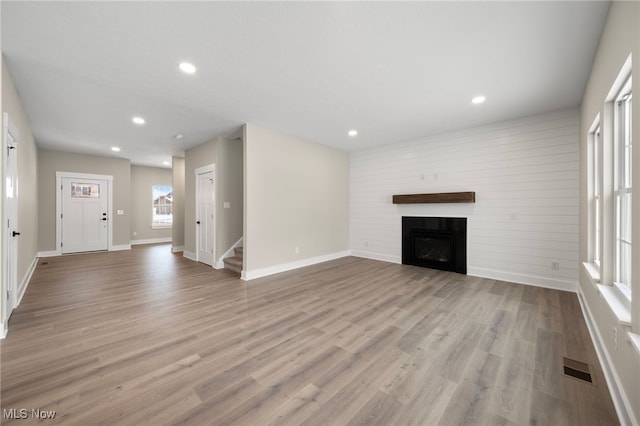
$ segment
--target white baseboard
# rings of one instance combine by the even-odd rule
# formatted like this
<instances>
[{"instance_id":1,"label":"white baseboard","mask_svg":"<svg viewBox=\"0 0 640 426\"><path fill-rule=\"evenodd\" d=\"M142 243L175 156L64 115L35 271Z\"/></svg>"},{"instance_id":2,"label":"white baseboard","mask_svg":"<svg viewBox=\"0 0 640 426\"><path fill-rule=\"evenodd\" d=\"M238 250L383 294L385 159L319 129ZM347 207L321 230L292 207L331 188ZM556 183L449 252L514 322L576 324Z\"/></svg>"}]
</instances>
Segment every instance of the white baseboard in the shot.
<instances>
[{"instance_id":1,"label":"white baseboard","mask_svg":"<svg viewBox=\"0 0 640 426\"><path fill-rule=\"evenodd\" d=\"M585 300L580 288L577 292L581 308L601 367L603 371L616 412L621 425L626 426L638 425L638 421L635 418L632 406L621 384L621 382L612 362L601 335L597 327L590 310Z\"/></svg>"},{"instance_id":2,"label":"white baseboard","mask_svg":"<svg viewBox=\"0 0 640 426\"><path fill-rule=\"evenodd\" d=\"M577 282L568 280L556 279L525 274L521 274L502 271L479 267L467 266L467 274L473 276L504 281L508 282L535 286L552 289L571 292L576 292L578 287Z\"/></svg>"},{"instance_id":3,"label":"white baseboard","mask_svg":"<svg viewBox=\"0 0 640 426\"><path fill-rule=\"evenodd\" d=\"M38 260L38 257L35 257L29 267L28 270L18 288L17 301L16 307L19 306L29 284L33 274L36 268Z\"/></svg>"},{"instance_id":4,"label":"white baseboard","mask_svg":"<svg viewBox=\"0 0 640 426\"><path fill-rule=\"evenodd\" d=\"M195 253L190 252L183 250L183 257L184 257L188 259L193 261L197 261Z\"/></svg>"},{"instance_id":5,"label":"white baseboard","mask_svg":"<svg viewBox=\"0 0 640 426\"><path fill-rule=\"evenodd\" d=\"M39 257L37 255L32 261L25 275L19 285L17 291L16 308L19 306L29 284L33 274L36 268ZM6 338L8 331L8 317L5 321L0 321L0 340Z\"/></svg>"},{"instance_id":6,"label":"white baseboard","mask_svg":"<svg viewBox=\"0 0 640 426\"><path fill-rule=\"evenodd\" d=\"M49 251L41 251L37 253L37 258L51 257L60 256L63 254L53 250ZM131 244L124 244L122 245L112 245L107 251L114 251L131 250ZM166 242L164 241L157 241L160 242ZM145 241L143 240L137 240L140 241ZM139 244L144 244L143 242ZM131 243L133 244L133 240ZM170 238L169 241L170 243Z\"/></svg>"},{"instance_id":7,"label":"white baseboard","mask_svg":"<svg viewBox=\"0 0 640 426\"><path fill-rule=\"evenodd\" d=\"M578 287L577 282L566 280L543 277L523 274L519 274L479 267L468 266L467 270L467 274L473 276L498 280L521 284L530 285L559 290L572 292L576 292ZM397 256L359 250L350 250L350 255L369 259L401 264L401 257Z\"/></svg>"},{"instance_id":8,"label":"white baseboard","mask_svg":"<svg viewBox=\"0 0 640 426\"><path fill-rule=\"evenodd\" d=\"M242 271L241 275L241 279L246 281L271 275L316 264L348 256L350 255L349 251L342 251L319 256L286 263L263 268L256 269L251 271Z\"/></svg>"},{"instance_id":9,"label":"white baseboard","mask_svg":"<svg viewBox=\"0 0 640 426\"><path fill-rule=\"evenodd\" d=\"M401 264L401 257L397 256L360 250L350 250L350 255L357 257L388 262L392 263Z\"/></svg>"},{"instance_id":10,"label":"white baseboard","mask_svg":"<svg viewBox=\"0 0 640 426\"><path fill-rule=\"evenodd\" d=\"M130 243L132 246L135 245L150 244L165 243L169 243L172 241L172 237L164 237L160 238L144 239L135 240L131 240Z\"/></svg>"},{"instance_id":11,"label":"white baseboard","mask_svg":"<svg viewBox=\"0 0 640 426\"><path fill-rule=\"evenodd\" d=\"M184 246L172 246L171 251L174 253L179 252L183 252L184 250Z\"/></svg>"}]
</instances>

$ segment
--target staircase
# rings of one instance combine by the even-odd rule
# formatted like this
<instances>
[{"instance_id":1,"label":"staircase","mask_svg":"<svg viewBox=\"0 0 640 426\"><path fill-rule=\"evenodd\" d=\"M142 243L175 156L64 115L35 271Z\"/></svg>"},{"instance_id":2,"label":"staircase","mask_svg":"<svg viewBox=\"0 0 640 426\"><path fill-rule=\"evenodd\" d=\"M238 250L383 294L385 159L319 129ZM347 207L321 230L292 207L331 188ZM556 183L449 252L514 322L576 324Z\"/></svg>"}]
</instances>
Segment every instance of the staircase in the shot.
<instances>
[{"instance_id":1,"label":"staircase","mask_svg":"<svg viewBox=\"0 0 640 426\"><path fill-rule=\"evenodd\" d=\"M235 272L240 273L242 272L243 262L243 247L235 247L234 250L234 255L235 256L223 259L225 269L228 269Z\"/></svg>"}]
</instances>

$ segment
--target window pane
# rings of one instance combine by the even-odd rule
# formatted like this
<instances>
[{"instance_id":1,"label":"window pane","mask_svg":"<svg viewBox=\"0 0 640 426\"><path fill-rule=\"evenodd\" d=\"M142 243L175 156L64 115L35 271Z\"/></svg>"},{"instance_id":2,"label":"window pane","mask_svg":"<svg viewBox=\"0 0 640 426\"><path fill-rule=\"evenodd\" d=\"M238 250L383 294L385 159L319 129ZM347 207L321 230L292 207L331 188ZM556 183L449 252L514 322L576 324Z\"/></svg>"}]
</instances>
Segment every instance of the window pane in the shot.
<instances>
[{"instance_id":1,"label":"window pane","mask_svg":"<svg viewBox=\"0 0 640 426\"><path fill-rule=\"evenodd\" d=\"M600 199L596 197L595 202L595 222L594 245L595 243L594 252L594 261L599 263L600 259L600 237L601 239L600 232Z\"/></svg>"},{"instance_id":2,"label":"window pane","mask_svg":"<svg viewBox=\"0 0 640 426\"><path fill-rule=\"evenodd\" d=\"M627 194L623 194L621 198L621 231L620 238L630 243L631 241L631 214L632 209L631 194L629 193Z\"/></svg>"},{"instance_id":3,"label":"window pane","mask_svg":"<svg viewBox=\"0 0 640 426\"><path fill-rule=\"evenodd\" d=\"M631 245L621 241L619 248L620 254L619 275L616 281L621 284L627 287L630 287L631 279Z\"/></svg>"},{"instance_id":4,"label":"window pane","mask_svg":"<svg viewBox=\"0 0 640 426\"><path fill-rule=\"evenodd\" d=\"M161 226L172 226L172 205L173 203L172 186L165 186L155 185L152 187L153 197L153 201L152 205L153 211L153 220L152 225Z\"/></svg>"},{"instance_id":5,"label":"window pane","mask_svg":"<svg viewBox=\"0 0 640 426\"><path fill-rule=\"evenodd\" d=\"M592 257L592 261L599 266L600 258L600 245L601 237L600 230L601 208L600 190L601 180L600 157L600 127L598 124L589 136L592 143L593 153L591 166L589 171L591 180L593 187L593 195L591 209L592 220L590 233L591 235L590 241L593 246L591 249Z\"/></svg>"},{"instance_id":6,"label":"window pane","mask_svg":"<svg viewBox=\"0 0 640 426\"><path fill-rule=\"evenodd\" d=\"M617 104L615 119L615 127L616 131L614 135L615 159L615 184L614 188L615 200L615 250L614 254L615 274L614 281L619 284L626 296L630 298L632 235L632 171L632 140L631 136L632 124L631 107L632 109L631 78L628 79L616 100Z\"/></svg>"},{"instance_id":7,"label":"window pane","mask_svg":"<svg viewBox=\"0 0 640 426\"><path fill-rule=\"evenodd\" d=\"M626 146L625 148L624 181L624 188L631 188L632 185L631 180L631 146Z\"/></svg>"},{"instance_id":8,"label":"window pane","mask_svg":"<svg viewBox=\"0 0 640 426\"><path fill-rule=\"evenodd\" d=\"M593 171L594 187L594 193L596 196L600 194L600 169L599 165L600 151L599 143L600 135L600 128L598 127L595 132L594 137L594 163L593 167L594 173Z\"/></svg>"},{"instance_id":9,"label":"window pane","mask_svg":"<svg viewBox=\"0 0 640 426\"><path fill-rule=\"evenodd\" d=\"M76 198L100 198L100 184L94 183L83 183L71 182L71 197Z\"/></svg>"}]
</instances>

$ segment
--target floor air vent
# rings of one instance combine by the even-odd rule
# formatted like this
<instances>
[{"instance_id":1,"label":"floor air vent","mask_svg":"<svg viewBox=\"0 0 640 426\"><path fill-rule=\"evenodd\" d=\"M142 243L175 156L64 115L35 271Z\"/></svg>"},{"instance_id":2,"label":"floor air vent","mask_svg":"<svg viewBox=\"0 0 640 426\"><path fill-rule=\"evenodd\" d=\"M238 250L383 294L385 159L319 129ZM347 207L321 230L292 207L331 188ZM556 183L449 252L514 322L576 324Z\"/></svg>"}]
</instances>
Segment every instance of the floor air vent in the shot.
<instances>
[{"instance_id":1,"label":"floor air vent","mask_svg":"<svg viewBox=\"0 0 640 426\"><path fill-rule=\"evenodd\" d=\"M563 357L564 374L587 382L592 383L592 379L589 368L589 365L583 362Z\"/></svg>"}]
</instances>

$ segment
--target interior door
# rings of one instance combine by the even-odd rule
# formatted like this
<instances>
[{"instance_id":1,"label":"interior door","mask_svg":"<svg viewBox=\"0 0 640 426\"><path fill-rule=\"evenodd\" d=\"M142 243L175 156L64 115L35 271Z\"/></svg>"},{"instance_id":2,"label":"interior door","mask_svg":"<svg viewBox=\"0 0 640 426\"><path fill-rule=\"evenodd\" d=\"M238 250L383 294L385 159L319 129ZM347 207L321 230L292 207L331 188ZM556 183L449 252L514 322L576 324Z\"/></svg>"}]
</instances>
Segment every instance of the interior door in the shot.
<instances>
[{"instance_id":1,"label":"interior door","mask_svg":"<svg viewBox=\"0 0 640 426\"><path fill-rule=\"evenodd\" d=\"M214 241L215 219L214 215L215 203L215 190L214 173L211 171L197 175L197 195L196 200L197 208L196 217L197 261L213 266L214 256Z\"/></svg>"},{"instance_id":2,"label":"interior door","mask_svg":"<svg viewBox=\"0 0 640 426\"><path fill-rule=\"evenodd\" d=\"M108 181L97 179L83 179L64 177L62 181L62 205L61 232L62 254L104 250L108 249L108 197Z\"/></svg>"},{"instance_id":3,"label":"interior door","mask_svg":"<svg viewBox=\"0 0 640 426\"><path fill-rule=\"evenodd\" d=\"M18 289L17 274L17 256L19 231L18 230L18 165L17 161L18 151L18 134L17 129L7 114L3 114L3 138L4 188L4 204L3 221L6 225L3 244L4 252L2 267L3 271L2 282L2 320L6 321L17 304Z\"/></svg>"}]
</instances>

